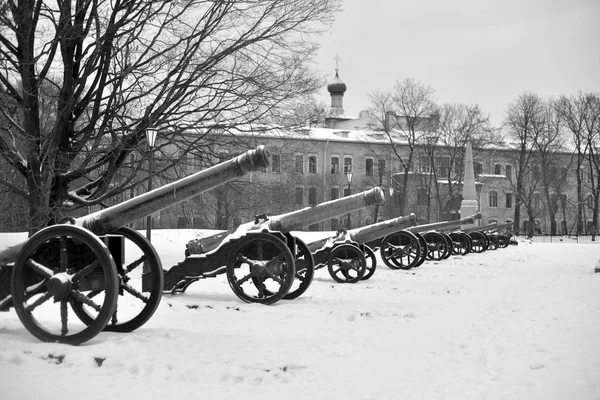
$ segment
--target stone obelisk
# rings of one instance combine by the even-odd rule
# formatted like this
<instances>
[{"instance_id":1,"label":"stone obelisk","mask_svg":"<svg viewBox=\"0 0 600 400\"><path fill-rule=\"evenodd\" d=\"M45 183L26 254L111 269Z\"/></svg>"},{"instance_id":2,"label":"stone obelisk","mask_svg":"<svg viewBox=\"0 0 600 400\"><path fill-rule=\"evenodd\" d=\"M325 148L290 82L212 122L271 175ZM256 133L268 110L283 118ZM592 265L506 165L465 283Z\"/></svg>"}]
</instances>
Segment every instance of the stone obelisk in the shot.
<instances>
[{"instance_id":1,"label":"stone obelisk","mask_svg":"<svg viewBox=\"0 0 600 400\"><path fill-rule=\"evenodd\" d=\"M474 214L478 211L479 207L476 198L476 190L474 172L473 160L471 143L467 142L465 154L464 167L464 175L462 193L463 198L461 202L460 214L461 218L464 218ZM469 227L479 225L476 223L464 225L460 227Z\"/></svg>"}]
</instances>

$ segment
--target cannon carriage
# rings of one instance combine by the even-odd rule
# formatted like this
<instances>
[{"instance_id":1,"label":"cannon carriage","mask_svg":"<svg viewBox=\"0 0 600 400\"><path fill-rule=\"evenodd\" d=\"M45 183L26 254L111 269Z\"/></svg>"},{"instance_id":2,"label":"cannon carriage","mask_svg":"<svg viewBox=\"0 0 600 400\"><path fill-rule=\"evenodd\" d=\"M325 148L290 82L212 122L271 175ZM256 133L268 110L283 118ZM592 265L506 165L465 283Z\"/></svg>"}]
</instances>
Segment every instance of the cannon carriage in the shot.
<instances>
[{"instance_id":1,"label":"cannon carriage","mask_svg":"<svg viewBox=\"0 0 600 400\"><path fill-rule=\"evenodd\" d=\"M406 270L420 266L428 259L433 260L441 260L449 257L451 253L456 254L462 254L456 249L464 244L456 237L454 238L445 232L463 224L472 223L476 220L481 218L481 213L475 213L477 214L457 220L447 221L418 225L401 230L387 236L382 239L380 252L383 262L391 269L401 269Z\"/></svg>"},{"instance_id":2,"label":"cannon carriage","mask_svg":"<svg viewBox=\"0 0 600 400\"><path fill-rule=\"evenodd\" d=\"M7 311L12 307L27 330L40 340L78 345L92 339L101 331L130 332L140 327L153 315L162 297L164 279L161 261L152 244L141 234L126 225L256 170L267 167L270 163L270 154L262 145L234 158L116 205L80 218L70 218L61 223L41 229L24 242L0 252L0 311ZM294 261L286 246L282 246L281 253L289 252L276 267L294 277ZM10 275L10 291L6 281ZM243 248L239 254L245 255Z\"/></svg>"},{"instance_id":3,"label":"cannon carriage","mask_svg":"<svg viewBox=\"0 0 600 400\"><path fill-rule=\"evenodd\" d=\"M185 259L165 272L165 291L170 294L183 293L193 283L206 278L213 278L224 273L222 258L226 257L237 258L238 275L227 274L228 282L234 292L244 301L271 304L282 299L295 299L304 293L310 285L314 276L315 262L313 255L307 244L292 232L313 224L376 204L383 204L384 198L382 189L377 187L360 193L322 203L284 214L270 217L263 214L256 217L254 221L243 224L235 230L222 232L210 236L189 241L185 251ZM239 250L231 246L231 240L240 236L246 237L237 244L243 249L244 243L251 240L257 241L266 235L276 236L287 245L293 256L295 264L295 280L289 290L279 290L276 280L268 281L260 277L266 277L265 267L236 256ZM354 249L344 246L329 254L326 262L335 265L342 262L342 255L352 254ZM271 260L273 256L262 250L265 254L260 256L266 260ZM363 258L360 265L364 265L364 255Z\"/></svg>"},{"instance_id":4,"label":"cannon carriage","mask_svg":"<svg viewBox=\"0 0 600 400\"><path fill-rule=\"evenodd\" d=\"M414 213L409 215L379 222L363 227L347 230L341 230L331 237L307 243L308 247L312 254L316 270L327 267L329 274L337 283L353 283L371 278L376 270L377 262L375 252L379 250L382 239L389 234L416 224L416 217Z\"/></svg>"}]
</instances>

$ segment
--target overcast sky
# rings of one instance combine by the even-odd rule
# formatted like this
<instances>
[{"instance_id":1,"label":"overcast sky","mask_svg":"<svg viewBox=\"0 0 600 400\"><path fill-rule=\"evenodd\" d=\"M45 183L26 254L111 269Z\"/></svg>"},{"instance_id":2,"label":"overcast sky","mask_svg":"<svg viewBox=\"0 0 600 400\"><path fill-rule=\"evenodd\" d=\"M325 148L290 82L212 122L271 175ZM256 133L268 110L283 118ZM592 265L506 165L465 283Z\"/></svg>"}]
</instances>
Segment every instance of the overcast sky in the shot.
<instances>
[{"instance_id":1,"label":"overcast sky","mask_svg":"<svg viewBox=\"0 0 600 400\"><path fill-rule=\"evenodd\" d=\"M496 125L502 121L507 105L525 91L533 91L544 97L575 93L580 90L600 92L600 0L343 0L343 9L330 31L318 39L322 46L316 60L318 69L332 79L335 73L335 55L339 56L339 75L348 87L344 97L344 108L347 115L355 116L369 105L367 95L373 91L392 88L396 80L414 78L434 88L438 102L478 104ZM329 95L324 87L321 99L329 105Z\"/></svg>"}]
</instances>

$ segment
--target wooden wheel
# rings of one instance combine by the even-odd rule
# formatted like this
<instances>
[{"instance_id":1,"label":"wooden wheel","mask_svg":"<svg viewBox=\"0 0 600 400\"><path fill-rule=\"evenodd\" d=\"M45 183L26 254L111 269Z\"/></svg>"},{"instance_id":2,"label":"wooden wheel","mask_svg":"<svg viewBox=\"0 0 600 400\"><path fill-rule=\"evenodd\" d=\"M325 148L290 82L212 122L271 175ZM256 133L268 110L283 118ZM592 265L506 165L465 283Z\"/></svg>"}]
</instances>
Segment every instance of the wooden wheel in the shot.
<instances>
[{"instance_id":1,"label":"wooden wheel","mask_svg":"<svg viewBox=\"0 0 600 400\"><path fill-rule=\"evenodd\" d=\"M472 241L472 248L471 250L476 253L481 253L487 249L487 240L484 234L480 232L476 231L474 232L470 232L468 235L471 237Z\"/></svg>"},{"instance_id":2,"label":"wooden wheel","mask_svg":"<svg viewBox=\"0 0 600 400\"><path fill-rule=\"evenodd\" d=\"M382 241L380 250L380 254L385 265L394 270L401 269L409 269L415 267L420 262L423 249L420 244L417 236L409 231L400 231L395 233L385 236Z\"/></svg>"},{"instance_id":3,"label":"wooden wheel","mask_svg":"<svg viewBox=\"0 0 600 400\"><path fill-rule=\"evenodd\" d=\"M294 257L284 241L269 233L250 233L235 242L228 256L227 265L227 276L228 282L233 291L241 300L250 303L272 304L282 299L289 291L293 285L295 274L295 268Z\"/></svg>"},{"instance_id":4,"label":"wooden wheel","mask_svg":"<svg viewBox=\"0 0 600 400\"><path fill-rule=\"evenodd\" d=\"M126 227L122 227L111 233L123 236L124 240L124 255L133 257L125 266L118 265L117 269L119 277L119 298L117 307L110 322L105 326L104 331L123 332L130 332L140 327L149 320L156 310L161 300L164 284L164 278L162 266L158 255L154 247L143 235L132 229ZM80 302L72 302L71 306L79 318L89 326L95 317L92 308ZM93 298L102 293L102 290L91 290L86 296Z\"/></svg>"},{"instance_id":5,"label":"wooden wheel","mask_svg":"<svg viewBox=\"0 0 600 400\"><path fill-rule=\"evenodd\" d=\"M356 246L352 244L339 244L330 251L328 261L328 271L330 275L336 282L343 283L355 283L361 280L366 271L366 260L362 251Z\"/></svg>"},{"instance_id":6,"label":"wooden wheel","mask_svg":"<svg viewBox=\"0 0 600 400\"><path fill-rule=\"evenodd\" d=\"M453 242L453 247L452 252L456 255L464 255L468 254L471 250L472 245L472 241L470 237L466 233L460 232L454 232L450 234L450 236Z\"/></svg>"},{"instance_id":7,"label":"wooden wheel","mask_svg":"<svg viewBox=\"0 0 600 400\"><path fill-rule=\"evenodd\" d=\"M418 240L419 244L421 248L421 254L420 258L416 264L415 263L415 267L419 267L426 261L428 252L427 249L427 243L421 233L414 233Z\"/></svg>"},{"instance_id":8,"label":"wooden wheel","mask_svg":"<svg viewBox=\"0 0 600 400\"><path fill-rule=\"evenodd\" d=\"M71 225L55 225L43 229L35 234L24 244L14 265L11 281L13 304L19 318L27 330L43 342L57 342L78 345L95 337L105 327L112 317L117 306L119 282L115 263L105 244L96 236L84 228ZM77 318L72 318L68 310L70 304L85 304L95 311L95 316L89 325L84 324ZM102 295L92 299L84 293L92 288L102 289Z\"/></svg>"},{"instance_id":9,"label":"wooden wheel","mask_svg":"<svg viewBox=\"0 0 600 400\"><path fill-rule=\"evenodd\" d=\"M498 235L498 240L499 246L500 248L504 248L508 247L509 244L509 240L508 236L502 235Z\"/></svg>"},{"instance_id":10,"label":"wooden wheel","mask_svg":"<svg viewBox=\"0 0 600 400\"><path fill-rule=\"evenodd\" d=\"M447 245L446 240L443 235L439 233L434 231L423 233L423 237L427 244L427 259L437 261L442 260L446 253L447 249Z\"/></svg>"},{"instance_id":11,"label":"wooden wheel","mask_svg":"<svg viewBox=\"0 0 600 400\"><path fill-rule=\"evenodd\" d=\"M315 268L313 256L308 247L303 241L290 235L289 237L295 241L296 247L294 252L295 264L295 279L291 289L284 297L284 299L289 300L295 299L302 295L308 288L311 285L314 275Z\"/></svg>"},{"instance_id":12,"label":"wooden wheel","mask_svg":"<svg viewBox=\"0 0 600 400\"><path fill-rule=\"evenodd\" d=\"M495 250L499 247L498 238L498 237L499 236L491 234L493 235L486 234L486 237L488 241L488 249L491 250Z\"/></svg>"},{"instance_id":13,"label":"wooden wheel","mask_svg":"<svg viewBox=\"0 0 600 400\"><path fill-rule=\"evenodd\" d=\"M449 235L443 232L440 232L440 234L444 237L446 244L446 251L443 257L443 259L447 259L452 255L453 243L453 242Z\"/></svg>"},{"instance_id":14,"label":"wooden wheel","mask_svg":"<svg viewBox=\"0 0 600 400\"><path fill-rule=\"evenodd\" d=\"M375 254L372 249L368 246L363 244L359 246L360 249L363 253L365 257L366 261L366 270L365 275L360 280L367 280L372 277L375 272L377 266L377 262Z\"/></svg>"}]
</instances>

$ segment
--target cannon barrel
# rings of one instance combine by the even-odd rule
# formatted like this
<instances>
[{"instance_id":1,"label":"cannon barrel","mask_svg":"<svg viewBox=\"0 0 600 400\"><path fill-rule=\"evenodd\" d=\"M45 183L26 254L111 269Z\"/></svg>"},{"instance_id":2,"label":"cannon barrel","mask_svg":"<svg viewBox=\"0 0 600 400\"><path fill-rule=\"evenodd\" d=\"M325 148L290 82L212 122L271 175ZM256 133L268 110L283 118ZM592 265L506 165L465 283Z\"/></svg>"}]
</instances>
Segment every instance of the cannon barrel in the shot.
<instances>
[{"instance_id":1,"label":"cannon barrel","mask_svg":"<svg viewBox=\"0 0 600 400\"><path fill-rule=\"evenodd\" d=\"M506 224L498 225L496 228L492 229L489 230L490 233L496 233L506 229L512 226L512 223L504 223Z\"/></svg>"},{"instance_id":2,"label":"cannon barrel","mask_svg":"<svg viewBox=\"0 0 600 400\"><path fill-rule=\"evenodd\" d=\"M265 147L261 145L234 158L216 165L123 202L83 217L74 219L73 224L85 228L98 235L103 235L130 223L193 197L252 171L267 167L270 163L270 153ZM0 265L5 265L14 261L23 244L22 243L0 252Z\"/></svg>"},{"instance_id":3,"label":"cannon barrel","mask_svg":"<svg viewBox=\"0 0 600 400\"><path fill-rule=\"evenodd\" d=\"M417 219L416 214L412 213L407 216L403 216L388 220L383 221L363 227L353 229L346 231L339 231L336 235L315 240L306 243L310 251L314 253L318 250L337 242L349 240L362 244L367 243L404 229L408 226L416 225Z\"/></svg>"},{"instance_id":4,"label":"cannon barrel","mask_svg":"<svg viewBox=\"0 0 600 400\"><path fill-rule=\"evenodd\" d=\"M313 224L376 204L383 204L385 199L382 188L377 187L360 193L321 203L314 206L305 208L287 213L269 217L265 216L257 216L256 221L251 221L241 225L234 231L228 231L222 232L203 238L191 240L187 245L187 250L188 254L199 254L206 253L215 249L220 246L227 237L231 235L240 235L250 231L261 230L267 230L288 233L295 230L299 230L304 227Z\"/></svg>"},{"instance_id":5,"label":"cannon barrel","mask_svg":"<svg viewBox=\"0 0 600 400\"><path fill-rule=\"evenodd\" d=\"M347 231L347 237L352 240L358 243L366 243L396 232L400 230L408 228L417 225L417 216L412 212L411 214L369 225L364 227L352 229Z\"/></svg>"},{"instance_id":6,"label":"cannon barrel","mask_svg":"<svg viewBox=\"0 0 600 400\"><path fill-rule=\"evenodd\" d=\"M444 230L457 227L463 224L470 224L477 220L481 218L481 213L477 212L477 213L467 217L461 219L448 221L444 221L427 224L419 225L405 229L413 233L418 233L425 232L433 230Z\"/></svg>"},{"instance_id":7,"label":"cannon barrel","mask_svg":"<svg viewBox=\"0 0 600 400\"><path fill-rule=\"evenodd\" d=\"M472 227L461 229L459 230L465 233L478 232L485 231L496 228L497 227L497 223L496 222L485 225Z\"/></svg>"}]
</instances>

